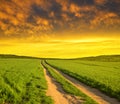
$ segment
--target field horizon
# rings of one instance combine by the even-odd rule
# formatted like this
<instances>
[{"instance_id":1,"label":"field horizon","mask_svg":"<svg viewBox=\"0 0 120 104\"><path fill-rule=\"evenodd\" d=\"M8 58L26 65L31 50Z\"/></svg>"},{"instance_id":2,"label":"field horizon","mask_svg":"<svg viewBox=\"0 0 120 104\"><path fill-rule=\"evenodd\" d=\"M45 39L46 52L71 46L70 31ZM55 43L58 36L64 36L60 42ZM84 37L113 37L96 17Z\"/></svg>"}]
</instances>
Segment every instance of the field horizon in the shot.
<instances>
[{"instance_id":1,"label":"field horizon","mask_svg":"<svg viewBox=\"0 0 120 104\"><path fill-rule=\"evenodd\" d=\"M94 58L101 58L99 59L103 58L107 58L114 57L119 58L120 56L120 54L114 54L108 55L104 55L90 56L79 57L71 58L56 58L58 57L54 58L50 57L52 58L42 58L44 57L40 58L42 57L28 56L24 55L10 54L0 54L0 58L31 58L35 59L33 58L38 59L87 59L92 60L93 59L94 61Z\"/></svg>"}]
</instances>

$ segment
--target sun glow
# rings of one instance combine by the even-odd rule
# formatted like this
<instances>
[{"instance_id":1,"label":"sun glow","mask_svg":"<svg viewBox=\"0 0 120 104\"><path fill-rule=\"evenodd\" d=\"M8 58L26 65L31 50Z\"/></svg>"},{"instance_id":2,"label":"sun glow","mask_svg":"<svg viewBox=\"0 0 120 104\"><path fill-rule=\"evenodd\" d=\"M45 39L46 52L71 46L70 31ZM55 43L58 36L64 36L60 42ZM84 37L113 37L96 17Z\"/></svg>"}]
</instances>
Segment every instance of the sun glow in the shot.
<instances>
[{"instance_id":1,"label":"sun glow","mask_svg":"<svg viewBox=\"0 0 120 104\"><path fill-rule=\"evenodd\" d=\"M120 42L118 38L118 40L114 39L109 40L105 38L97 38L93 39L84 39L62 40L55 39L53 40L48 40L40 42L23 42L21 43L17 41L16 40L12 42L9 39L9 42L7 41L0 42L0 53L3 54L12 54L23 55L32 56L43 57L50 58L48 57L57 58L72 58L77 57L90 56L94 56L104 54L119 54L120 50Z\"/></svg>"}]
</instances>

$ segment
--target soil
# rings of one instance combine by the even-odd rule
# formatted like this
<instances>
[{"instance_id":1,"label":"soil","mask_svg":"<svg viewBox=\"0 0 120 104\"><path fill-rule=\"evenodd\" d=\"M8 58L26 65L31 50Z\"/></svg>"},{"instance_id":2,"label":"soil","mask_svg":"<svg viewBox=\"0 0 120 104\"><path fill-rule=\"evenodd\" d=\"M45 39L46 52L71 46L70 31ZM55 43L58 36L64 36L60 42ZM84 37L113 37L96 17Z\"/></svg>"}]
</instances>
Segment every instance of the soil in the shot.
<instances>
[{"instance_id":1,"label":"soil","mask_svg":"<svg viewBox=\"0 0 120 104\"><path fill-rule=\"evenodd\" d=\"M44 69L45 78L46 78L48 86L47 95L52 97L53 101L54 99L54 104L82 104L80 103L84 101L80 99L80 97L73 96L65 93L62 88L60 84L55 81L50 75L46 69Z\"/></svg>"}]
</instances>

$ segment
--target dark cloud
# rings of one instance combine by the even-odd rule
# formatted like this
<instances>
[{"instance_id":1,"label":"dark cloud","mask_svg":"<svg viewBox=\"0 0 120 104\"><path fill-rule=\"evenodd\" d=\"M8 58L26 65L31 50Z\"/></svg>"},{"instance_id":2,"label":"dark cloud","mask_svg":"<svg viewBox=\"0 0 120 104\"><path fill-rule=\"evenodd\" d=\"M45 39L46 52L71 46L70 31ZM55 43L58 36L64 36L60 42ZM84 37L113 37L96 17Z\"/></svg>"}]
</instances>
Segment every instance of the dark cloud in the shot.
<instances>
[{"instance_id":1,"label":"dark cloud","mask_svg":"<svg viewBox=\"0 0 120 104\"><path fill-rule=\"evenodd\" d=\"M105 4L103 9L105 10L106 8L109 12L113 12L120 15L120 1L119 3L114 1L107 1L109 2L105 2L107 3Z\"/></svg>"},{"instance_id":2,"label":"dark cloud","mask_svg":"<svg viewBox=\"0 0 120 104\"><path fill-rule=\"evenodd\" d=\"M31 7L32 12L31 12L33 16L39 16L43 18L49 18L49 15L47 11L45 10L43 10L45 9L40 6L35 4L34 3Z\"/></svg>"},{"instance_id":3,"label":"dark cloud","mask_svg":"<svg viewBox=\"0 0 120 104\"><path fill-rule=\"evenodd\" d=\"M30 14L26 21L27 22L32 24L35 23L34 15Z\"/></svg>"},{"instance_id":4,"label":"dark cloud","mask_svg":"<svg viewBox=\"0 0 120 104\"><path fill-rule=\"evenodd\" d=\"M119 15L120 17L120 2L118 2L115 0L109 0L107 1L102 5L99 5L98 8L101 12L102 11L113 12Z\"/></svg>"},{"instance_id":5,"label":"dark cloud","mask_svg":"<svg viewBox=\"0 0 120 104\"><path fill-rule=\"evenodd\" d=\"M52 12L53 12L54 17L58 19L61 19L62 18L61 14L62 12L62 6L60 4L55 1L53 1L51 7L49 9L49 13Z\"/></svg>"},{"instance_id":6,"label":"dark cloud","mask_svg":"<svg viewBox=\"0 0 120 104\"><path fill-rule=\"evenodd\" d=\"M94 0L70 0L71 2L76 4L77 5L81 6L85 6L88 5L86 6L90 5L94 5Z\"/></svg>"}]
</instances>

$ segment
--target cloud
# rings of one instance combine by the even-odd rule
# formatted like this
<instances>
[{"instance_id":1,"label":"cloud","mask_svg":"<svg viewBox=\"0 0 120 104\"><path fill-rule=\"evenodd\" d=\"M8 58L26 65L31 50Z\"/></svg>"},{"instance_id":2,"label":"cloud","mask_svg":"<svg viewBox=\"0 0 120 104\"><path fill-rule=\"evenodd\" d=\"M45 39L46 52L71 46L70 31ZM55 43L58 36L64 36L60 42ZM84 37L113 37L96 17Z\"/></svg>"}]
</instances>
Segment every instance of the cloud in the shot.
<instances>
[{"instance_id":1,"label":"cloud","mask_svg":"<svg viewBox=\"0 0 120 104\"><path fill-rule=\"evenodd\" d=\"M94 5L94 0L71 0L69 1L79 6L92 5Z\"/></svg>"},{"instance_id":2,"label":"cloud","mask_svg":"<svg viewBox=\"0 0 120 104\"><path fill-rule=\"evenodd\" d=\"M18 0L0 0L0 38L22 38L37 37L35 36L41 37L46 36L46 34L50 36L55 33L60 35L60 32L79 32L77 33L86 32L99 30L106 31L107 28L111 31L116 30L118 30L120 26L120 1L118 0L29 0L22 1Z\"/></svg>"},{"instance_id":3,"label":"cloud","mask_svg":"<svg viewBox=\"0 0 120 104\"><path fill-rule=\"evenodd\" d=\"M104 0L103 4L104 3L103 5L99 5L98 8L98 9L102 11L103 10L109 12L113 12L119 15L120 17L120 2L116 0Z\"/></svg>"},{"instance_id":4,"label":"cloud","mask_svg":"<svg viewBox=\"0 0 120 104\"><path fill-rule=\"evenodd\" d=\"M103 5L108 1L106 0L95 0L95 3L98 5Z\"/></svg>"},{"instance_id":5,"label":"cloud","mask_svg":"<svg viewBox=\"0 0 120 104\"><path fill-rule=\"evenodd\" d=\"M99 12L99 14L92 20L91 21L91 27L93 28L97 27L111 29L112 28L113 29L117 29L118 26L119 28L120 23L119 16L117 14L110 12L109 13L103 12Z\"/></svg>"},{"instance_id":6,"label":"cloud","mask_svg":"<svg viewBox=\"0 0 120 104\"><path fill-rule=\"evenodd\" d=\"M61 14L62 10L61 11L62 7L59 3L58 4L55 0L54 2L53 0L52 5L50 8L49 12L53 12L54 13L54 17L57 19L60 19L61 18Z\"/></svg>"},{"instance_id":7,"label":"cloud","mask_svg":"<svg viewBox=\"0 0 120 104\"><path fill-rule=\"evenodd\" d=\"M43 8L38 5L35 5L35 4L31 6L32 11L31 14L35 16L38 16L42 18L49 18L49 15L47 11L45 10L43 9L45 8Z\"/></svg>"}]
</instances>

